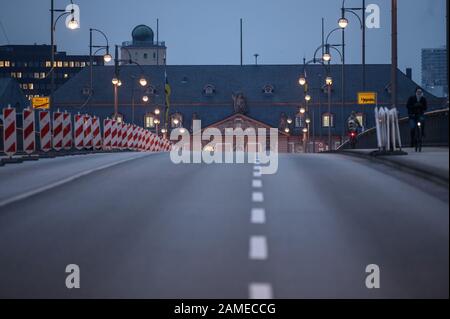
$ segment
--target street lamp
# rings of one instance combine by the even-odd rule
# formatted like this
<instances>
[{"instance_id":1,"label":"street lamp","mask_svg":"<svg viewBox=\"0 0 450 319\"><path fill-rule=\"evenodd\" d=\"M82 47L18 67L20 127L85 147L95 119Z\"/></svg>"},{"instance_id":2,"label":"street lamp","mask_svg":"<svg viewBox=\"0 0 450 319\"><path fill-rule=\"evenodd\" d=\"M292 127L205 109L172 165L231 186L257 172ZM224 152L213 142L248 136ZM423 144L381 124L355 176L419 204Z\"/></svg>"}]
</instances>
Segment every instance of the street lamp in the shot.
<instances>
[{"instance_id":1,"label":"street lamp","mask_svg":"<svg viewBox=\"0 0 450 319\"><path fill-rule=\"evenodd\" d=\"M348 25L348 19L344 18L346 17L342 17L338 20L338 24L340 28L345 29Z\"/></svg>"},{"instance_id":2,"label":"street lamp","mask_svg":"<svg viewBox=\"0 0 450 319\"><path fill-rule=\"evenodd\" d=\"M147 84L147 79L146 81L145 77L141 77L139 81L140 85L143 87L145 87Z\"/></svg>"},{"instance_id":3,"label":"street lamp","mask_svg":"<svg viewBox=\"0 0 450 319\"><path fill-rule=\"evenodd\" d=\"M120 80L116 77L113 77L112 79L112 83L113 85L117 85L119 81Z\"/></svg>"},{"instance_id":4,"label":"street lamp","mask_svg":"<svg viewBox=\"0 0 450 319\"><path fill-rule=\"evenodd\" d=\"M328 62L331 60L330 47L327 43L325 46L325 52L322 57L323 61Z\"/></svg>"},{"instance_id":5,"label":"street lamp","mask_svg":"<svg viewBox=\"0 0 450 319\"><path fill-rule=\"evenodd\" d=\"M50 10L51 18L51 26L50 24L51 30L51 60L50 79L51 83L50 84L50 103L53 104L53 96L55 88L55 83L54 70L55 64L55 38L56 24L60 18L66 15L72 15L71 20L67 24L67 28L73 30L79 28L79 24L74 15L75 12L72 0L70 2L72 6L69 12L65 9L54 9L54 0L51 0L51 6ZM61 12L61 14L54 20L54 12Z\"/></svg>"},{"instance_id":6,"label":"street lamp","mask_svg":"<svg viewBox=\"0 0 450 319\"><path fill-rule=\"evenodd\" d=\"M300 107L299 112L302 114L304 114L306 111L307 110L303 107Z\"/></svg>"},{"instance_id":7,"label":"street lamp","mask_svg":"<svg viewBox=\"0 0 450 319\"><path fill-rule=\"evenodd\" d=\"M308 131L308 127L307 129L306 127L302 129L303 134L304 133L307 133Z\"/></svg>"},{"instance_id":8,"label":"street lamp","mask_svg":"<svg viewBox=\"0 0 450 319\"><path fill-rule=\"evenodd\" d=\"M306 118L305 122L307 123L305 124L310 124L311 122L310 118Z\"/></svg>"},{"instance_id":9,"label":"street lamp","mask_svg":"<svg viewBox=\"0 0 450 319\"><path fill-rule=\"evenodd\" d=\"M161 109L157 108L154 110L154 114L159 115L160 114L160 110Z\"/></svg>"},{"instance_id":10,"label":"street lamp","mask_svg":"<svg viewBox=\"0 0 450 319\"><path fill-rule=\"evenodd\" d=\"M331 76L327 76L325 82L327 86L331 86L333 84L333 80Z\"/></svg>"},{"instance_id":11,"label":"street lamp","mask_svg":"<svg viewBox=\"0 0 450 319\"><path fill-rule=\"evenodd\" d=\"M288 118L287 121L288 124L292 124L293 120L290 118Z\"/></svg>"},{"instance_id":12,"label":"street lamp","mask_svg":"<svg viewBox=\"0 0 450 319\"><path fill-rule=\"evenodd\" d=\"M306 83L306 78L302 75L299 79L299 81L298 81L301 86L304 86Z\"/></svg>"},{"instance_id":13,"label":"street lamp","mask_svg":"<svg viewBox=\"0 0 450 319\"><path fill-rule=\"evenodd\" d=\"M147 95L144 95L142 98L143 102L148 102L149 98Z\"/></svg>"},{"instance_id":14,"label":"street lamp","mask_svg":"<svg viewBox=\"0 0 450 319\"><path fill-rule=\"evenodd\" d=\"M305 99L308 103L311 99L311 96L308 94L305 95Z\"/></svg>"},{"instance_id":15,"label":"street lamp","mask_svg":"<svg viewBox=\"0 0 450 319\"><path fill-rule=\"evenodd\" d=\"M179 121L176 117L173 121L174 124L177 125L179 124Z\"/></svg>"},{"instance_id":16,"label":"street lamp","mask_svg":"<svg viewBox=\"0 0 450 319\"><path fill-rule=\"evenodd\" d=\"M289 133L290 131L291 130L287 127L284 129L285 133Z\"/></svg>"}]
</instances>

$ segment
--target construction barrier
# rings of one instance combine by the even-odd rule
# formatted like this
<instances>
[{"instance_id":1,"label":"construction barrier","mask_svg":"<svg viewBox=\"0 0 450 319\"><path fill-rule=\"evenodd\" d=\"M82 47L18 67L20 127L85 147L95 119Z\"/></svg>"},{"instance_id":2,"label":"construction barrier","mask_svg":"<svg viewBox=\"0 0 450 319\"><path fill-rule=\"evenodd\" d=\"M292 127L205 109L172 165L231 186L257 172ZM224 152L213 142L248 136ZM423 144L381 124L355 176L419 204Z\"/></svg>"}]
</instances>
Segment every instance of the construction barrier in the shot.
<instances>
[{"instance_id":1,"label":"construction barrier","mask_svg":"<svg viewBox=\"0 0 450 319\"><path fill-rule=\"evenodd\" d=\"M71 114L69 114L66 110L63 114L63 139L62 141L64 150L68 150L72 149L72 125Z\"/></svg>"},{"instance_id":2,"label":"construction barrier","mask_svg":"<svg viewBox=\"0 0 450 319\"><path fill-rule=\"evenodd\" d=\"M52 147L51 140L51 131L50 116L50 112L48 111L40 111L39 114L40 141L40 145L41 151L45 152L49 152L50 151Z\"/></svg>"},{"instance_id":3,"label":"construction barrier","mask_svg":"<svg viewBox=\"0 0 450 319\"><path fill-rule=\"evenodd\" d=\"M78 113L75 117L74 132L75 138L74 136L75 142L75 148L78 150L82 150L84 146L84 117Z\"/></svg>"},{"instance_id":4,"label":"construction barrier","mask_svg":"<svg viewBox=\"0 0 450 319\"><path fill-rule=\"evenodd\" d=\"M12 157L17 151L17 138L16 115L16 109L9 106L3 109L3 138L4 152L7 156Z\"/></svg>"},{"instance_id":5,"label":"construction barrier","mask_svg":"<svg viewBox=\"0 0 450 319\"><path fill-rule=\"evenodd\" d=\"M54 112L53 115L53 126L52 124L53 129L53 133L52 137L53 141L53 149L57 151L61 150L63 146L63 113L58 111Z\"/></svg>"},{"instance_id":6,"label":"construction barrier","mask_svg":"<svg viewBox=\"0 0 450 319\"><path fill-rule=\"evenodd\" d=\"M7 156L11 157L22 151L28 155L41 151L45 153L54 150L54 154L61 153L69 153L73 150L124 150L148 152L166 152L171 150L171 143L146 129L133 124L113 120L108 118L102 121L99 117L86 114L77 114L72 118L71 113L59 111L51 112L47 110L40 111L36 114L32 108L23 109L22 113L17 114L16 109L9 106L2 110L4 122L3 129L3 136L1 148ZM21 116L22 128L17 128L17 115ZM20 138L19 144L16 138ZM22 137L20 134L22 129Z\"/></svg>"},{"instance_id":7,"label":"construction barrier","mask_svg":"<svg viewBox=\"0 0 450 319\"><path fill-rule=\"evenodd\" d=\"M29 108L23 110L22 116L23 124L23 149L25 153L29 155L35 152L35 144L36 146L35 137L35 115L33 110Z\"/></svg>"},{"instance_id":8,"label":"construction barrier","mask_svg":"<svg viewBox=\"0 0 450 319\"><path fill-rule=\"evenodd\" d=\"M375 113L377 137L377 145L380 150L389 151L394 151L402 148L400 133L398 118L398 112L396 108L389 109L384 107L377 108L377 106L374 111Z\"/></svg>"},{"instance_id":9,"label":"construction barrier","mask_svg":"<svg viewBox=\"0 0 450 319\"><path fill-rule=\"evenodd\" d=\"M92 119L92 136L93 142L92 140L93 146L93 148L97 150L101 149L102 145L102 142L100 128L100 120L95 115Z\"/></svg>"}]
</instances>

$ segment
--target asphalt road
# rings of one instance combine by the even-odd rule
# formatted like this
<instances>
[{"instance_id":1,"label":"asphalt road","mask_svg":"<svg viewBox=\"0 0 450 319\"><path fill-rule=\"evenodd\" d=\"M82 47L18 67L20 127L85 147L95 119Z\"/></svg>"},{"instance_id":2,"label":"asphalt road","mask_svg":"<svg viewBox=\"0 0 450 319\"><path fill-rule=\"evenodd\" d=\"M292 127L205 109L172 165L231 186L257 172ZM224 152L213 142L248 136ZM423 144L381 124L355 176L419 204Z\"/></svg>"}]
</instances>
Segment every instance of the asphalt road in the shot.
<instances>
[{"instance_id":1,"label":"asphalt road","mask_svg":"<svg viewBox=\"0 0 450 319\"><path fill-rule=\"evenodd\" d=\"M338 155L280 155L278 174L258 177L253 164L172 164L168 154L121 153L89 155L50 159L0 167L0 297L7 298L274 298L448 298L449 270L449 219L448 190L409 175L360 159ZM66 289L67 264L78 264L81 273L79 289ZM380 289L368 289L365 284L368 264L377 264L380 270Z\"/></svg>"}]
</instances>

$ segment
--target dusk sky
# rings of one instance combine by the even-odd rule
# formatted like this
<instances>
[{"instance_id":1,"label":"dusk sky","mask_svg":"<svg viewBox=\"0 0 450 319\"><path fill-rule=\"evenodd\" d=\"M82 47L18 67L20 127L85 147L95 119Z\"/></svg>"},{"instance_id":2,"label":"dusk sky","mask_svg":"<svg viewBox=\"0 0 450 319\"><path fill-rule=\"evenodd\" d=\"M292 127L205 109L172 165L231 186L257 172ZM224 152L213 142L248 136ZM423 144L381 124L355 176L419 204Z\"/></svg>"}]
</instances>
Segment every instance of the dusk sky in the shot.
<instances>
[{"instance_id":1,"label":"dusk sky","mask_svg":"<svg viewBox=\"0 0 450 319\"><path fill-rule=\"evenodd\" d=\"M147 24L156 32L156 18L160 21L160 41L165 41L168 48L167 64L239 64L239 19L244 18L244 64L254 63L253 53L259 53L259 64L299 64L303 57L310 58L321 41L321 17L325 18L326 33L336 27L342 0L320 0L312 1L290 0L269 1L253 0L127 0L76 0L81 9L81 29L71 31L65 28L63 22L58 23L56 37L58 49L73 54L88 54L89 27L98 28L107 34L111 44L120 44L131 39L131 30L138 24ZM399 0L399 66L401 70L412 66L414 79L420 83L420 49L431 47L445 46L445 0ZM7 36L0 29L0 44L16 44L50 43L50 37L50 0L2 0L0 19ZM367 63L390 63L390 0L365 1L379 5L381 9L381 29L367 29ZM347 33L347 63L361 63L361 34L356 17L349 15L350 24ZM362 5L360 0L346 0L346 6L356 7ZM56 8L63 8L71 1L65 0L55 0ZM331 42L340 42L340 33L335 33ZM96 41L100 45L103 40L99 36Z\"/></svg>"}]
</instances>

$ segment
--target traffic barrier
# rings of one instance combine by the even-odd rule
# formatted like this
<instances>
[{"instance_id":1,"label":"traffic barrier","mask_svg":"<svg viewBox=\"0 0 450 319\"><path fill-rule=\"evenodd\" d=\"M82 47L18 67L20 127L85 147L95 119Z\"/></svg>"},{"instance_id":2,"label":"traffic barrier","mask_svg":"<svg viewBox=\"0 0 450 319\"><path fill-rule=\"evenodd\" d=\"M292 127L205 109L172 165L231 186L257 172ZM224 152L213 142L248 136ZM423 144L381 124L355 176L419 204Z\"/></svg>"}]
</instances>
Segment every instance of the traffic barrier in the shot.
<instances>
[{"instance_id":1,"label":"traffic barrier","mask_svg":"<svg viewBox=\"0 0 450 319\"><path fill-rule=\"evenodd\" d=\"M107 150L111 149L111 143L112 125L112 120L108 118L103 121L104 136L103 139L103 146L105 150Z\"/></svg>"},{"instance_id":2,"label":"traffic barrier","mask_svg":"<svg viewBox=\"0 0 450 319\"><path fill-rule=\"evenodd\" d=\"M92 119L89 115L85 114L83 118L84 122L83 129L83 144L84 148L89 149L93 148L92 147Z\"/></svg>"},{"instance_id":3,"label":"traffic barrier","mask_svg":"<svg viewBox=\"0 0 450 319\"><path fill-rule=\"evenodd\" d=\"M122 143L123 139L122 132L122 122L117 122L117 149L122 149Z\"/></svg>"},{"instance_id":4,"label":"traffic barrier","mask_svg":"<svg viewBox=\"0 0 450 319\"><path fill-rule=\"evenodd\" d=\"M143 133L141 128L139 126L138 129L138 139L137 148L138 150L142 150L142 137Z\"/></svg>"},{"instance_id":5,"label":"traffic barrier","mask_svg":"<svg viewBox=\"0 0 450 319\"><path fill-rule=\"evenodd\" d=\"M52 124L53 130L53 137L52 135L53 141L53 147L56 151L60 151L61 150L63 146L62 142L63 138L63 113L58 110L58 111L54 112L53 115L53 126Z\"/></svg>"},{"instance_id":6,"label":"traffic barrier","mask_svg":"<svg viewBox=\"0 0 450 319\"><path fill-rule=\"evenodd\" d=\"M133 141L133 125L129 124L127 126L127 148L130 150L132 150L134 142Z\"/></svg>"},{"instance_id":7,"label":"traffic barrier","mask_svg":"<svg viewBox=\"0 0 450 319\"><path fill-rule=\"evenodd\" d=\"M398 121L398 112L396 108L389 109L384 107L377 108L377 106L374 111L375 113L375 117L377 136L377 144L379 149L386 151L401 149L402 146Z\"/></svg>"},{"instance_id":8,"label":"traffic barrier","mask_svg":"<svg viewBox=\"0 0 450 319\"><path fill-rule=\"evenodd\" d=\"M46 152L50 151L51 149L51 131L50 116L50 112L48 111L40 111L39 113L39 117L40 139L40 143L41 151Z\"/></svg>"},{"instance_id":9,"label":"traffic barrier","mask_svg":"<svg viewBox=\"0 0 450 319\"><path fill-rule=\"evenodd\" d=\"M151 134L147 129L145 132L145 151L150 151L150 134Z\"/></svg>"},{"instance_id":10,"label":"traffic barrier","mask_svg":"<svg viewBox=\"0 0 450 319\"><path fill-rule=\"evenodd\" d=\"M16 115L16 109L9 106L3 109L3 138L4 152L7 156L12 157L17 151L17 138Z\"/></svg>"},{"instance_id":11,"label":"traffic barrier","mask_svg":"<svg viewBox=\"0 0 450 319\"><path fill-rule=\"evenodd\" d=\"M127 128L128 128L126 123L121 123L121 130L122 138L121 149L123 150L127 148L127 144L128 139Z\"/></svg>"},{"instance_id":12,"label":"traffic barrier","mask_svg":"<svg viewBox=\"0 0 450 319\"><path fill-rule=\"evenodd\" d=\"M112 120L111 137L111 147L112 149L116 149L117 147L117 130L118 132L117 122L116 120Z\"/></svg>"},{"instance_id":13,"label":"traffic barrier","mask_svg":"<svg viewBox=\"0 0 450 319\"><path fill-rule=\"evenodd\" d=\"M94 116L92 120L92 126L93 144L93 148L97 150L101 149L102 146L102 142L100 128L100 121L98 117Z\"/></svg>"},{"instance_id":14,"label":"traffic barrier","mask_svg":"<svg viewBox=\"0 0 450 319\"><path fill-rule=\"evenodd\" d=\"M23 124L23 151L27 154L29 155L35 152L35 117L34 112L31 108L27 108L25 109L24 109L22 114Z\"/></svg>"},{"instance_id":15,"label":"traffic barrier","mask_svg":"<svg viewBox=\"0 0 450 319\"><path fill-rule=\"evenodd\" d=\"M71 114L66 111L63 114L63 139L62 141L64 150L68 150L72 149L72 125Z\"/></svg>"},{"instance_id":16,"label":"traffic barrier","mask_svg":"<svg viewBox=\"0 0 450 319\"><path fill-rule=\"evenodd\" d=\"M75 133L75 148L78 150L82 150L84 146L84 118L82 115L78 114L75 117L74 131Z\"/></svg>"},{"instance_id":17,"label":"traffic barrier","mask_svg":"<svg viewBox=\"0 0 450 319\"><path fill-rule=\"evenodd\" d=\"M132 148L133 150L137 150L138 140L138 128L137 126L133 124L133 143Z\"/></svg>"}]
</instances>

